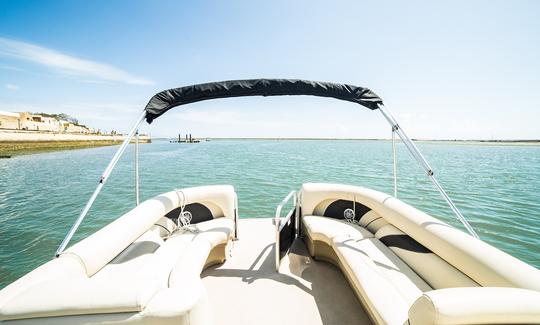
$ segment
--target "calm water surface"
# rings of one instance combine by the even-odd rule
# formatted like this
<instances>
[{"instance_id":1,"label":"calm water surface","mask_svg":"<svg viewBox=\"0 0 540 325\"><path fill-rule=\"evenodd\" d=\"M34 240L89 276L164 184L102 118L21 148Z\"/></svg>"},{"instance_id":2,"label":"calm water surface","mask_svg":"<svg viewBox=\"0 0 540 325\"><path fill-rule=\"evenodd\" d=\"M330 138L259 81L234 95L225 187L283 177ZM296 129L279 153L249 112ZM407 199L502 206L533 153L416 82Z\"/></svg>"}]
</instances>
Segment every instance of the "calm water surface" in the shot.
<instances>
[{"instance_id":1,"label":"calm water surface","mask_svg":"<svg viewBox=\"0 0 540 325\"><path fill-rule=\"evenodd\" d=\"M385 141L216 140L197 144L171 144L163 140L140 146L141 196L145 199L176 188L215 184L233 184L239 196L240 217L272 217L277 204L290 190L298 189L303 182L335 182L364 186L392 194L392 177L391 144ZM103 147L90 149L39 154L0 160L0 289L50 259L97 184L98 179L117 147ZM535 266L540 268L540 146L500 146L440 144L420 143L419 146L432 166L439 180L482 238L493 245ZM134 207L133 146L119 163L93 208L73 239L78 241ZM398 197L424 211L460 228L450 210L420 169L409 157L404 147L398 145Z\"/></svg>"}]
</instances>

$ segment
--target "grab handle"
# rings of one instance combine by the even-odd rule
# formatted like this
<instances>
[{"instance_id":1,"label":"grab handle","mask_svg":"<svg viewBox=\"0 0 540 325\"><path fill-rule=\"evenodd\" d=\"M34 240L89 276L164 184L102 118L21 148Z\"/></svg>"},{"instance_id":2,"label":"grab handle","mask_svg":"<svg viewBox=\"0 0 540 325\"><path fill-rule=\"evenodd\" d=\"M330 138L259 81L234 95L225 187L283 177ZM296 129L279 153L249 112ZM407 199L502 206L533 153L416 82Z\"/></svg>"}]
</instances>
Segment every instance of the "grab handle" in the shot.
<instances>
[{"instance_id":1,"label":"grab handle","mask_svg":"<svg viewBox=\"0 0 540 325\"><path fill-rule=\"evenodd\" d=\"M274 219L274 223L276 228L275 243L275 253L276 271L279 271L280 261L281 261L280 248L280 234L283 229L289 222L294 214L296 210L297 202L297 192L293 190L285 197L277 207ZM290 201L291 198L293 198L293 206L284 218L281 218L281 212L285 204Z\"/></svg>"}]
</instances>

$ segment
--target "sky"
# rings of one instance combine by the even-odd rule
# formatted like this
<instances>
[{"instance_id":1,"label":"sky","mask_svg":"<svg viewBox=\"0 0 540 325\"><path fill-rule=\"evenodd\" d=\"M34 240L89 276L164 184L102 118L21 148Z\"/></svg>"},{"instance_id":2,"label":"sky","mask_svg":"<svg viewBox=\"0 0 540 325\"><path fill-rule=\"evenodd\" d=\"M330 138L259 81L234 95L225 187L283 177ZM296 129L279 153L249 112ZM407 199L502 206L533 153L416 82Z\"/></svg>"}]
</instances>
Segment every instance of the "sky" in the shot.
<instances>
[{"instance_id":1,"label":"sky","mask_svg":"<svg viewBox=\"0 0 540 325\"><path fill-rule=\"evenodd\" d=\"M0 110L41 112L70 114L91 127L126 132L136 119L152 95L162 90L198 83L235 79L266 78L293 78L346 83L370 88L378 94L412 138L437 139L540 139L540 1L243 1L16 1L0 0ZM288 96L276 98L255 97L213 100L175 108L141 130L154 136L166 137L187 133L200 137L289 137L388 138L391 131L381 114L354 104L325 98Z\"/></svg>"}]
</instances>

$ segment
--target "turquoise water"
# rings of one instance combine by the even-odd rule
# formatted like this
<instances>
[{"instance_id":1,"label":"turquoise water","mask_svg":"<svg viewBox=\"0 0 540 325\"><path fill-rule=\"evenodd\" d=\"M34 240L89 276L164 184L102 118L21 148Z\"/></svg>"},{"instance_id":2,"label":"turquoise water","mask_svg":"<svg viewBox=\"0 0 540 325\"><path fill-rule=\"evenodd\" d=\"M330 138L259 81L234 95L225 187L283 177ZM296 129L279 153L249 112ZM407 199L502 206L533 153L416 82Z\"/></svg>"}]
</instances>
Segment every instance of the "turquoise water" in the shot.
<instances>
[{"instance_id":1,"label":"turquoise water","mask_svg":"<svg viewBox=\"0 0 540 325\"><path fill-rule=\"evenodd\" d=\"M272 217L277 204L291 189L298 189L303 182L335 182L364 186L392 194L392 178L391 145L388 141L215 140L198 144L176 144L160 141L140 146L141 194L143 200L175 188L214 184L233 184L239 196L240 217ZM98 148L31 155L0 160L0 289L50 259L97 184L100 175L117 147ZM439 180L482 238L497 247L535 266L540 268L540 147L522 146L463 145L434 143L420 143L419 147L430 162ZM133 146L131 146L116 168L93 208L74 238L76 242L134 207ZM403 146L398 146L398 197L416 207L459 227L445 203L419 168L409 157Z\"/></svg>"}]
</instances>

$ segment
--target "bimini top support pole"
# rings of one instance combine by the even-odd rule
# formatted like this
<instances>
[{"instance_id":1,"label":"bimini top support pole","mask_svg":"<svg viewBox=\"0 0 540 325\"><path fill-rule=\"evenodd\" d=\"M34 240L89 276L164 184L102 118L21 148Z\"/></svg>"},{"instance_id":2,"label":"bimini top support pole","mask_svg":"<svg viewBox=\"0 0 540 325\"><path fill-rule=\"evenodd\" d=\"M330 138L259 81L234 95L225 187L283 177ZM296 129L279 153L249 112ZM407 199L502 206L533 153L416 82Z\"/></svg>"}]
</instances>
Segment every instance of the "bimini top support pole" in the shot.
<instances>
[{"instance_id":1,"label":"bimini top support pole","mask_svg":"<svg viewBox=\"0 0 540 325\"><path fill-rule=\"evenodd\" d=\"M136 205L137 207L140 203L140 198L139 177L139 132L137 128L135 135L135 192Z\"/></svg>"},{"instance_id":2,"label":"bimini top support pole","mask_svg":"<svg viewBox=\"0 0 540 325\"><path fill-rule=\"evenodd\" d=\"M434 175L432 168L411 139L409 138L393 116L384 105L379 105L379 110L385 118L390 124L394 132L397 133L400 138L405 145L409 152L422 167L426 171L427 175L445 200L458 219L472 236L479 238L478 235L456 206L437 180Z\"/></svg>"},{"instance_id":3,"label":"bimini top support pole","mask_svg":"<svg viewBox=\"0 0 540 325\"><path fill-rule=\"evenodd\" d=\"M146 111L143 111L127 135L120 147L115 154L103 173L99 180L98 185L79 216L73 225L57 250L55 256L58 257L64 250L73 236L76 231L88 213L94 202L108 178L114 168L136 132L138 128L144 119L146 115Z\"/></svg>"},{"instance_id":4,"label":"bimini top support pole","mask_svg":"<svg viewBox=\"0 0 540 325\"><path fill-rule=\"evenodd\" d=\"M398 198L397 197L397 163L396 150L396 146L395 137L396 131L393 126L392 129L392 145L393 165L393 177L394 193L394 197Z\"/></svg>"}]
</instances>

